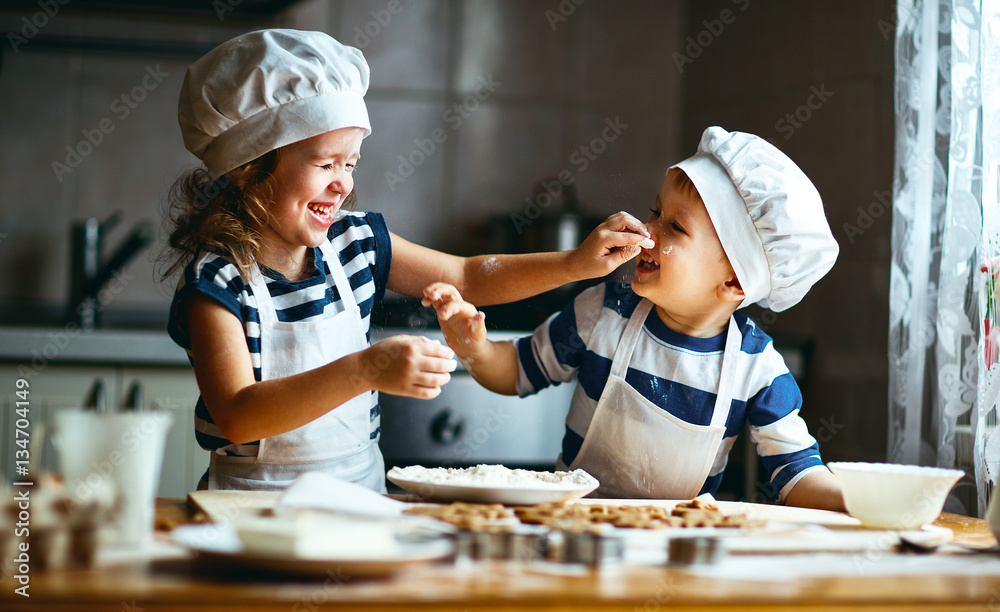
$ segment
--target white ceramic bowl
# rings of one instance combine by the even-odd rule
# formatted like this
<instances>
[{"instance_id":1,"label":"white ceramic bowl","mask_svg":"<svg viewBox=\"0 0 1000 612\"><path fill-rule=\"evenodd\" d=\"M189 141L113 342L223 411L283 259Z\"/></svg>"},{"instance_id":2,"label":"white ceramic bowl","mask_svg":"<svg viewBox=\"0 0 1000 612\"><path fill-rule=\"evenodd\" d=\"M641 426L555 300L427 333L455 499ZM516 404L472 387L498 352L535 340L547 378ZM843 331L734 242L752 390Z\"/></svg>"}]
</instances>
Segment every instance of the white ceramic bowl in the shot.
<instances>
[{"instance_id":1,"label":"white ceramic bowl","mask_svg":"<svg viewBox=\"0 0 1000 612\"><path fill-rule=\"evenodd\" d=\"M942 468L895 464L848 462L832 462L827 465L840 481L847 511L866 527L899 530L919 529L937 518L952 487L964 475L964 471Z\"/></svg>"}]
</instances>

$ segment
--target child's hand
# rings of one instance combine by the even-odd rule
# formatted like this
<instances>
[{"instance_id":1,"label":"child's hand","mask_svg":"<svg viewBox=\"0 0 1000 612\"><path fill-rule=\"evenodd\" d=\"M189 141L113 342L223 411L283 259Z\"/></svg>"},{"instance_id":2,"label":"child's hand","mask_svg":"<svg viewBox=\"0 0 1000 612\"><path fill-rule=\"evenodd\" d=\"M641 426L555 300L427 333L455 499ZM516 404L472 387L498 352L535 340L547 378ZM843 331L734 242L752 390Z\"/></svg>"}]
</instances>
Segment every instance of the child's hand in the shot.
<instances>
[{"instance_id":1,"label":"child's hand","mask_svg":"<svg viewBox=\"0 0 1000 612\"><path fill-rule=\"evenodd\" d=\"M454 351L439 342L414 336L397 335L376 343L361 353L361 370L359 375L367 379L367 387L391 394L426 399L437 397L441 391L441 387L450 380L450 375L457 367Z\"/></svg>"},{"instance_id":2,"label":"child's hand","mask_svg":"<svg viewBox=\"0 0 1000 612\"><path fill-rule=\"evenodd\" d=\"M425 287L422 303L426 306L433 306L437 313L439 323L448 343L462 359L471 359L487 341L485 323L485 314L477 310L471 303L464 301L456 288L450 284L438 282Z\"/></svg>"},{"instance_id":3,"label":"child's hand","mask_svg":"<svg viewBox=\"0 0 1000 612\"><path fill-rule=\"evenodd\" d=\"M612 215L593 231L579 247L573 251L571 258L573 265L592 278L600 277L612 272L624 263L638 256L642 248L652 248L656 245L651 239L648 230L642 222L626 212L619 212Z\"/></svg>"}]
</instances>

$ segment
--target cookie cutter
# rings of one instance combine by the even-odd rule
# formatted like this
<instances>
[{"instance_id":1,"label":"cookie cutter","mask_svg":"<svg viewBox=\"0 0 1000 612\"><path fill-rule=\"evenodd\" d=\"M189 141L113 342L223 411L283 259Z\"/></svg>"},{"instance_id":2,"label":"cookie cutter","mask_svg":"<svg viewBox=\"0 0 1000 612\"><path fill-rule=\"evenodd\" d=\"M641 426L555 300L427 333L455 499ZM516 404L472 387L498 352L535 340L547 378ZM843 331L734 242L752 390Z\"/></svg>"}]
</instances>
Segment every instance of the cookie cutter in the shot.
<instances>
[{"instance_id":1,"label":"cookie cutter","mask_svg":"<svg viewBox=\"0 0 1000 612\"><path fill-rule=\"evenodd\" d=\"M504 560L527 563L544 560L549 556L550 540L547 530L525 529L486 531L460 530L456 534L456 560Z\"/></svg>"},{"instance_id":2,"label":"cookie cutter","mask_svg":"<svg viewBox=\"0 0 1000 612\"><path fill-rule=\"evenodd\" d=\"M576 533L563 533L563 561L570 563L581 563L596 567L603 567L620 564L624 557L624 540L620 537L586 532Z\"/></svg>"},{"instance_id":3,"label":"cookie cutter","mask_svg":"<svg viewBox=\"0 0 1000 612\"><path fill-rule=\"evenodd\" d=\"M690 537L675 537L667 541L667 558L669 563L685 565L704 565L717 563L728 553L721 538L704 536L692 536Z\"/></svg>"}]
</instances>

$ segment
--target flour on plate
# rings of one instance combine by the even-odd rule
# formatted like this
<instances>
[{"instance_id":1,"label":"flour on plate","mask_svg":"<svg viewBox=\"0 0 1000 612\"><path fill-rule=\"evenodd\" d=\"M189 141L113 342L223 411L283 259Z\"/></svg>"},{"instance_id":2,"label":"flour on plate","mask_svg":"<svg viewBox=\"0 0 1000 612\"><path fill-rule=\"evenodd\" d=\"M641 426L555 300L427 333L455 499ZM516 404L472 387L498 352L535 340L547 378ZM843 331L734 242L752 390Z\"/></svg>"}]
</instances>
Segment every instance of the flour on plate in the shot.
<instances>
[{"instance_id":1,"label":"flour on plate","mask_svg":"<svg viewBox=\"0 0 1000 612\"><path fill-rule=\"evenodd\" d=\"M396 478L428 484L438 484L458 486L470 486L514 488L576 488L597 485L597 480L581 468L573 471L539 472L521 469L511 469L501 465L491 465L481 464L471 468L428 468L418 465L401 468L393 468L389 473Z\"/></svg>"}]
</instances>

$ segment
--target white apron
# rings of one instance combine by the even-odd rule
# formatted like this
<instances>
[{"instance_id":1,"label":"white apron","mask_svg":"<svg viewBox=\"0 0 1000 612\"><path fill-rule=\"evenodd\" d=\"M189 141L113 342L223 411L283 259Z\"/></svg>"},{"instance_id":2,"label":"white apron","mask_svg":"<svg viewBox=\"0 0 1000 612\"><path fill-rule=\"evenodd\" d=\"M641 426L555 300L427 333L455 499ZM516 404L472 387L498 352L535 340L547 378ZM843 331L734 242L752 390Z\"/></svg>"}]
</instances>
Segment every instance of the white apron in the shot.
<instances>
[{"instance_id":1,"label":"white apron","mask_svg":"<svg viewBox=\"0 0 1000 612\"><path fill-rule=\"evenodd\" d=\"M569 469L581 468L597 478L601 484L594 496L613 498L691 499L699 493L714 463L724 436L735 384L734 354L739 351L741 340L735 319L730 316L717 396L710 425L704 426L685 422L650 402L625 381L628 365L645 320L653 305L648 299L642 299L627 324L615 353L608 381L598 402L582 446ZM566 469L560 457L558 469Z\"/></svg>"},{"instance_id":2,"label":"white apron","mask_svg":"<svg viewBox=\"0 0 1000 612\"><path fill-rule=\"evenodd\" d=\"M322 471L341 479L361 484L381 493L386 493L384 462L376 441L370 438L370 413L371 399L368 393L362 393L311 422L289 432L261 439L257 457L233 457L212 453L210 462L209 489L283 490L300 474L307 471ZM345 309L330 319L290 323L278 321L273 303L262 274L255 274L249 286L256 299L260 326L260 348L262 380L270 380L311 370L368 347L360 311L347 277L330 243L325 240L320 247L327 263ZM288 406L276 405L274 410L288 410Z\"/></svg>"}]
</instances>

